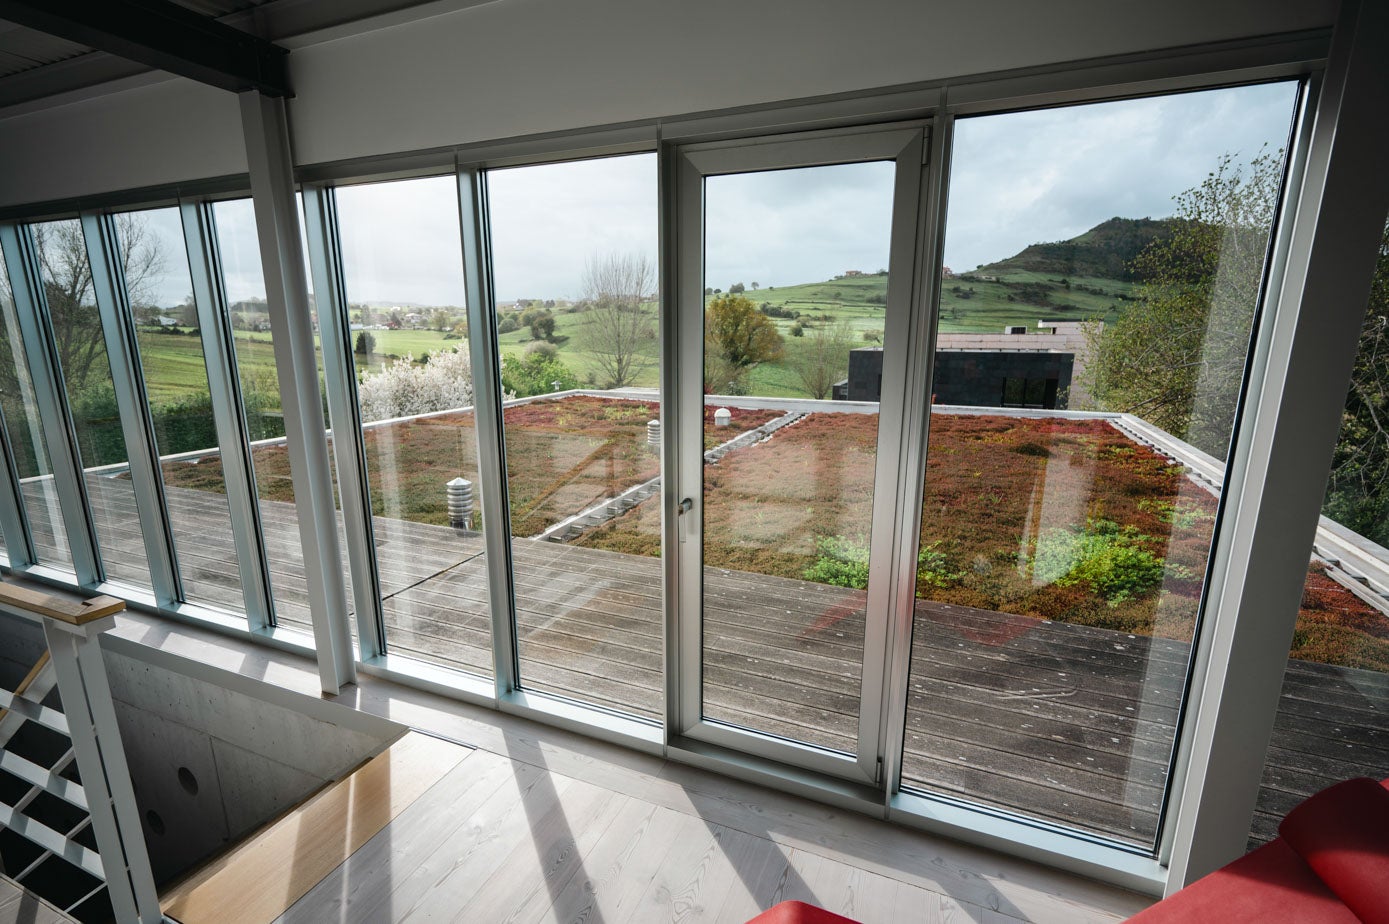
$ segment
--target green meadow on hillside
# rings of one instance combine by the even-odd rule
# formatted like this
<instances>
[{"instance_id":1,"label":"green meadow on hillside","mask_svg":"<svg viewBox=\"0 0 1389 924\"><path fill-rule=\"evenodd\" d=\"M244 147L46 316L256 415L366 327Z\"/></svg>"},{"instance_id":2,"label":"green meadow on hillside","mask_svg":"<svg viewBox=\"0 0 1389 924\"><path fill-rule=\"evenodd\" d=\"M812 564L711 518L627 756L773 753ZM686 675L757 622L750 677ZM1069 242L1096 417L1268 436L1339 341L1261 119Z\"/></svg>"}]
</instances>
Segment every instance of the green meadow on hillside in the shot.
<instances>
[{"instance_id":1,"label":"green meadow on hillside","mask_svg":"<svg viewBox=\"0 0 1389 924\"><path fill-rule=\"evenodd\" d=\"M999 332L1014 324L1033 329L1039 320L1070 321L1113 318L1134 287L1126 269L1143 246L1170 232L1171 221L1113 219L1067 241L1035 244L1004 260L941 280L941 332ZM853 334L855 347L880 344L885 326L888 275L865 267L862 274L790 285L747 285L742 294L767 314L784 340L784 359L754 367L747 383L750 391L771 396L806 396L793 366L817 328L846 324ZM142 327L140 343L152 404L174 404L207 389L197 336ZM559 359L581 383L602 386L602 370L587 349L590 315L562 302L552 309L555 327L551 338ZM376 372L397 357L416 357L463 344L462 340L441 330L370 330L375 346L369 355L354 354L359 372ZM244 382L273 394L274 361L269 332L236 331L238 364ZM522 357L534 339L526 326L498 335L502 357ZM636 379L639 386L656 387L659 373L654 363ZM656 305L650 302L643 309L655 317ZM503 309L502 316L521 313L515 309Z\"/></svg>"}]
</instances>

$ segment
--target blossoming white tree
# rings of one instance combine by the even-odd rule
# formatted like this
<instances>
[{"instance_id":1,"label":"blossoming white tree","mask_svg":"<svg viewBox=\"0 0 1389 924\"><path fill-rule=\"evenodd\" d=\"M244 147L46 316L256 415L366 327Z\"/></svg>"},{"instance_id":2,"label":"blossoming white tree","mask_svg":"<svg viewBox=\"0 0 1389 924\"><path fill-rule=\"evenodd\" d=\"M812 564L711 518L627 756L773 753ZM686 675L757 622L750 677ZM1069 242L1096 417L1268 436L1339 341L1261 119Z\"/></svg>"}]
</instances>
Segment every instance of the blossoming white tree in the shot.
<instances>
[{"instance_id":1,"label":"blossoming white tree","mask_svg":"<svg viewBox=\"0 0 1389 924\"><path fill-rule=\"evenodd\" d=\"M417 365L412 355L396 359L376 374L363 373L358 388L362 419L366 422L469 407L473 404L470 356L462 345L430 355L428 363Z\"/></svg>"}]
</instances>

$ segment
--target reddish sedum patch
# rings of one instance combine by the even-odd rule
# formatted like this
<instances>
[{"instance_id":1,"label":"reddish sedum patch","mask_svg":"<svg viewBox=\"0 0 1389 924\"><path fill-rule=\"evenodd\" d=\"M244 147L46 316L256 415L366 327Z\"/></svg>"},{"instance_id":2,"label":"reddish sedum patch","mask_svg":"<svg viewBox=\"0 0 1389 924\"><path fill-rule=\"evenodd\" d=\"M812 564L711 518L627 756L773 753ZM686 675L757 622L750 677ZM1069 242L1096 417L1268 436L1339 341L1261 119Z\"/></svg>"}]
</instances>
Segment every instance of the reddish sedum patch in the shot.
<instances>
[{"instance_id":1,"label":"reddish sedum patch","mask_svg":"<svg viewBox=\"0 0 1389 924\"><path fill-rule=\"evenodd\" d=\"M1012 614L1182 640L1192 638L1217 509L1217 499L1161 454L1135 443L1104 421L940 414L933 418L921 534L922 546L944 553L946 561L934 573L961 576L919 581L918 597ZM842 536L858 541L869 534L877 415L818 413L705 469L705 565L801 579L816 559L816 537ZM1067 585L1037 581L1032 564L1035 545L1050 529L1082 529L1098 519L1133 528L1136 545L1166 562L1161 588L1114 604L1082 583ZM1389 670L1389 620L1313 568L1292 656L1330 663ZM659 555L659 509L646 503L625 516L582 537L580 544L638 554Z\"/></svg>"}]
</instances>

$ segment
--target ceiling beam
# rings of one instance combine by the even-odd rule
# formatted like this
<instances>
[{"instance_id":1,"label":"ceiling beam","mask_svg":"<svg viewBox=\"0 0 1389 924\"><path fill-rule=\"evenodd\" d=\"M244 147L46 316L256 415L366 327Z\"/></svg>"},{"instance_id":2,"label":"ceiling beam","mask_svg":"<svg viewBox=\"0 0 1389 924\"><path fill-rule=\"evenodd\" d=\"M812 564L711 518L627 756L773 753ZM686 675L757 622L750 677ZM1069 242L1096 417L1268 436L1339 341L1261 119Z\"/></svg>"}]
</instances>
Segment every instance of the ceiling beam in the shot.
<instances>
[{"instance_id":1,"label":"ceiling beam","mask_svg":"<svg viewBox=\"0 0 1389 924\"><path fill-rule=\"evenodd\" d=\"M140 63L230 91L257 90L270 97L292 97L287 65L288 49L165 0L0 0L0 18Z\"/></svg>"}]
</instances>

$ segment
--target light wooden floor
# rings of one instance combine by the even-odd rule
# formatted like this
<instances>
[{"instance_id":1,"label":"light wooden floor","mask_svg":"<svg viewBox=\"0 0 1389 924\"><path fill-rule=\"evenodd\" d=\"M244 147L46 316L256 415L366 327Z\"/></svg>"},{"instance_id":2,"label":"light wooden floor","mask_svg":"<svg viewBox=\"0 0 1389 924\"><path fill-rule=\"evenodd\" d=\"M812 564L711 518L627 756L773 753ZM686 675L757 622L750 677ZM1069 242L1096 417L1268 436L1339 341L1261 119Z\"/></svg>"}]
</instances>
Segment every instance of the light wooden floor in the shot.
<instances>
[{"instance_id":1,"label":"light wooden floor","mask_svg":"<svg viewBox=\"0 0 1389 924\"><path fill-rule=\"evenodd\" d=\"M1084 878L621 746L365 674L330 700L474 748L449 773L362 846L292 908L284 921L397 921L404 920L630 922L742 920L775 899L802 896L866 921L1080 924L1123 920L1149 903L1143 897ZM141 613L127 612L111 635L214 669L236 672L313 699L321 697L317 667L311 659Z\"/></svg>"},{"instance_id":2,"label":"light wooden floor","mask_svg":"<svg viewBox=\"0 0 1389 924\"><path fill-rule=\"evenodd\" d=\"M1147 899L1012 860L1017 882L990 880L999 858L867 818L843 814L766 789L671 765L652 775L590 755L582 779L479 747L277 919L281 922L568 922L590 924L679 921L742 922L782 900L803 899L863 922L1061 922L1120 921L1148 904Z\"/></svg>"}]
</instances>

